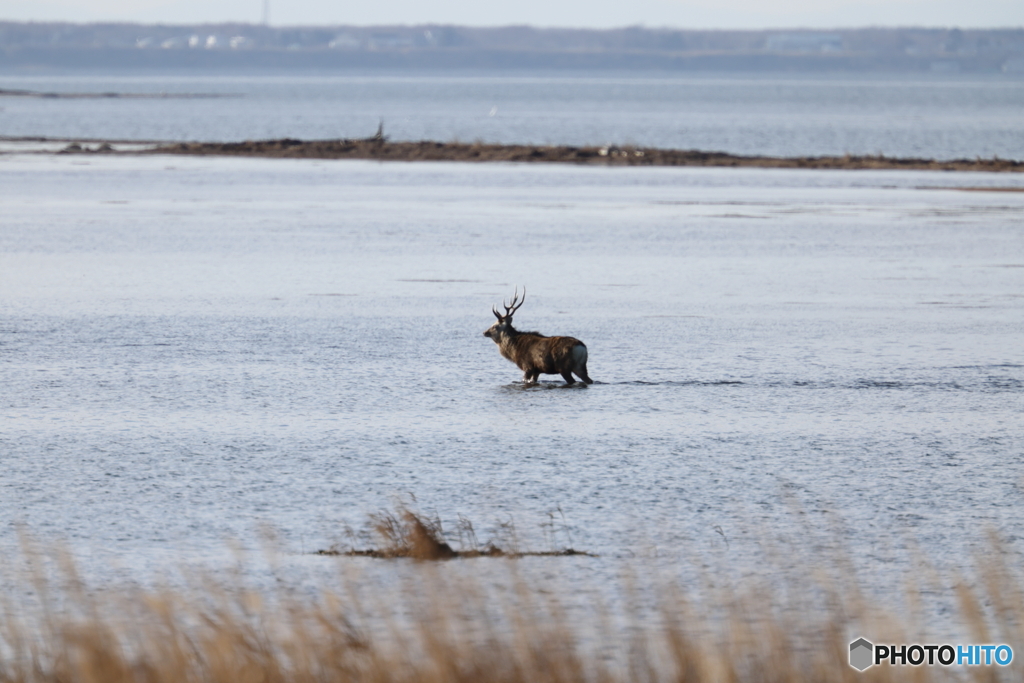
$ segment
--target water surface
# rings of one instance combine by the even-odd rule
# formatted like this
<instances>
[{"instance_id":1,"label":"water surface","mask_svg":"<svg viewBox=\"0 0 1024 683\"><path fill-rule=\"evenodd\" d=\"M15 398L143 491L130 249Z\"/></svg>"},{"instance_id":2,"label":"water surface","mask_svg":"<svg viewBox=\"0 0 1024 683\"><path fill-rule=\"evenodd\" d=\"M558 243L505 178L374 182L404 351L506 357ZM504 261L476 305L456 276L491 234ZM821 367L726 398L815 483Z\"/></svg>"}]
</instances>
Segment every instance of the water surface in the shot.
<instances>
[{"instance_id":1,"label":"water surface","mask_svg":"<svg viewBox=\"0 0 1024 683\"><path fill-rule=\"evenodd\" d=\"M391 139L574 145L630 144L666 148L711 150L747 155L802 156L862 154L948 159L996 156L1024 161L1024 81L1018 75L848 74L485 73L281 73L209 74L153 72L40 74L0 73L0 89L61 93L102 93L222 95L214 98L90 99L0 97L0 135L116 139L228 141L288 137L307 139L372 136L382 118Z\"/></svg>"},{"instance_id":2,"label":"water surface","mask_svg":"<svg viewBox=\"0 0 1024 683\"><path fill-rule=\"evenodd\" d=\"M224 563L226 538L256 549L261 524L275 527L294 577L335 566L302 553L346 541L345 527L362 528L366 514L404 498L453 526L460 514L474 521L482 541L512 519L528 548L573 546L602 554L600 559L557 560L551 571L606 578L616 562L649 557L672 573L717 556L738 573L759 571L759 539L766 535L794 548L810 542L809 528L858 559L880 590L896 586L915 545L943 566L963 566L991 526L1019 550L1024 459L1024 239L1020 222L1024 193L958 192L957 186L1024 184L1016 177L947 173L722 169L654 169L149 157L118 158L0 156L0 470L0 548L13 548L19 523L45 538L63 538L96 569L116 563L136 577L176 562ZM556 377L530 388L482 333L493 321L490 309L518 285L529 289L517 326L582 338L589 346L592 387L563 388Z\"/></svg>"}]
</instances>

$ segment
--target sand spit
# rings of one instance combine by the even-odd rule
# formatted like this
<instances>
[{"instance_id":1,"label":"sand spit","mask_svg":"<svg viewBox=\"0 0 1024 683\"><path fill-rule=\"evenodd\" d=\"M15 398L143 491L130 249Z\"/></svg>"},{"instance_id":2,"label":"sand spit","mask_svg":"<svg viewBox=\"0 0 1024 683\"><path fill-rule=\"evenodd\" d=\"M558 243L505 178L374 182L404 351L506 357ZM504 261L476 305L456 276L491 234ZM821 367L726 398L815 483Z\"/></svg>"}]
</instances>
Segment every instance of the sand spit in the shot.
<instances>
[{"instance_id":1,"label":"sand spit","mask_svg":"<svg viewBox=\"0 0 1024 683\"><path fill-rule=\"evenodd\" d=\"M53 99L202 99L232 97L238 97L241 95L211 93L169 93L165 92L149 93L95 92L51 92L15 89L0 89L0 97L23 97Z\"/></svg>"},{"instance_id":2,"label":"sand spit","mask_svg":"<svg viewBox=\"0 0 1024 683\"><path fill-rule=\"evenodd\" d=\"M939 160L849 155L841 156L795 157L742 156L719 152L647 148L630 146L545 146L423 141L417 142L396 142L371 138L367 139L316 140L310 141L287 139L230 143L182 143L162 145L152 149L152 153L167 154L245 156L278 158L369 159L397 161L531 162L568 163L616 166L698 166L831 169L887 169L1004 172L1024 172L1024 162L998 158L982 159Z\"/></svg>"}]
</instances>

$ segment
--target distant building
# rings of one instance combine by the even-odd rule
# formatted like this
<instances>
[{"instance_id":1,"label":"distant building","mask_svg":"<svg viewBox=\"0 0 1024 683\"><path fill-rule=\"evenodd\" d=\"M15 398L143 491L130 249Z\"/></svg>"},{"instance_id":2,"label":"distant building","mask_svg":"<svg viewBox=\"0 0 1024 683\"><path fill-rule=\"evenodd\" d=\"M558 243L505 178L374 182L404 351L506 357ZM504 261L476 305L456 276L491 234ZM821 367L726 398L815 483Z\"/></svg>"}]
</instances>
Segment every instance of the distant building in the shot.
<instances>
[{"instance_id":1,"label":"distant building","mask_svg":"<svg viewBox=\"0 0 1024 683\"><path fill-rule=\"evenodd\" d=\"M782 52L801 52L806 53L829 52L837 52L842 51L843 47L842 37L838 34L800 33L773 34L767 38L766 46L769 51Z\"/></svg>"},{"instance_id":2,"label":"distant building","mask_svg":"<svg viewBox=\"0 0 1024 683\"><path fill-rule=\"evenodd\" d=\"M414 45L412 39L407 37L395 34L372 34L368 42L367 47L371 50L389 50L410 48Z\"/></svg>"},{"instance_id":3,"label":"distant building","mask_svg":"<svg viewBox=\"0 0 1024 683\"><path fill-rule=\"evenodd\" d=\"M360 40L348 33L344 33L337 36L328 43L328 47L334 49L355 50L360 48L362 44Z\"/></svg>"},{"instance_id":4,"label":"distant building","mask_svg":"<svg viewBox=\"0 0 1024 683\"><path fill-rule=\"evenodd\" d=\"M1001 69L1003 73L1024 73L1024 58L1012 58L1003 63Z\"/></svg>"}]
</instances>

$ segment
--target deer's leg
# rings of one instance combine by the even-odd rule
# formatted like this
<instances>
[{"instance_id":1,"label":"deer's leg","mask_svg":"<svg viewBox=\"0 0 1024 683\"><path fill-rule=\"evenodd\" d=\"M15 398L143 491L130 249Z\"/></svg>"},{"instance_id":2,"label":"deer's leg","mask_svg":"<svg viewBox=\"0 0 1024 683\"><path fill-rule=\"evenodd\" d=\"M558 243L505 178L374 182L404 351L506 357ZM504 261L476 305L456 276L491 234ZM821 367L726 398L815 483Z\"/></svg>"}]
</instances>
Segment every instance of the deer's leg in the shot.
<instances>
[{"instance_id":1,"label":"deer's leg","mask_svg":"<svg viewBox=\"0 0 1024 683\"><path fill-rule=\"evenodd\" d=\"M568 385L571 385L575 383L573 376L571 371L566 371L561 373L561 375Z\"/></svg>"}]
</instances>

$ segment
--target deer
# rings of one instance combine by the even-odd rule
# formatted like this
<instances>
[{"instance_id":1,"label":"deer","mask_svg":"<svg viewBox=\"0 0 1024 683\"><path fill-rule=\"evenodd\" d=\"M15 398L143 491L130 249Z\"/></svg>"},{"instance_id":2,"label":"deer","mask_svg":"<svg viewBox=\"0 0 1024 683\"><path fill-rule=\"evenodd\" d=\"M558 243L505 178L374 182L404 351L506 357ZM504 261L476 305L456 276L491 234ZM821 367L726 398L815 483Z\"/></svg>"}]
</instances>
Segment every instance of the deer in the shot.
<instances>
[{"instance_id":1,"label":"deer","mask_svg":"<svg viewBox=\"0 0 1024 683\"><path fill-rule=\"evenodd\" d=\"M523 381L527 384L535 384L540 374L560 374L568 386L575 383L573 373L588 385L593 383L587 372L587 347L583 342L572 337L562 336L549 337L533 331L518 331L513 326L513 316L525 301L526 287L520 300L517 287L511 303L501 302L505 310L504 316L492 305L492 311L498 320L482 334L497 344L501 355L515 364L524 372Z\"/></svg>"}]
</instances>

